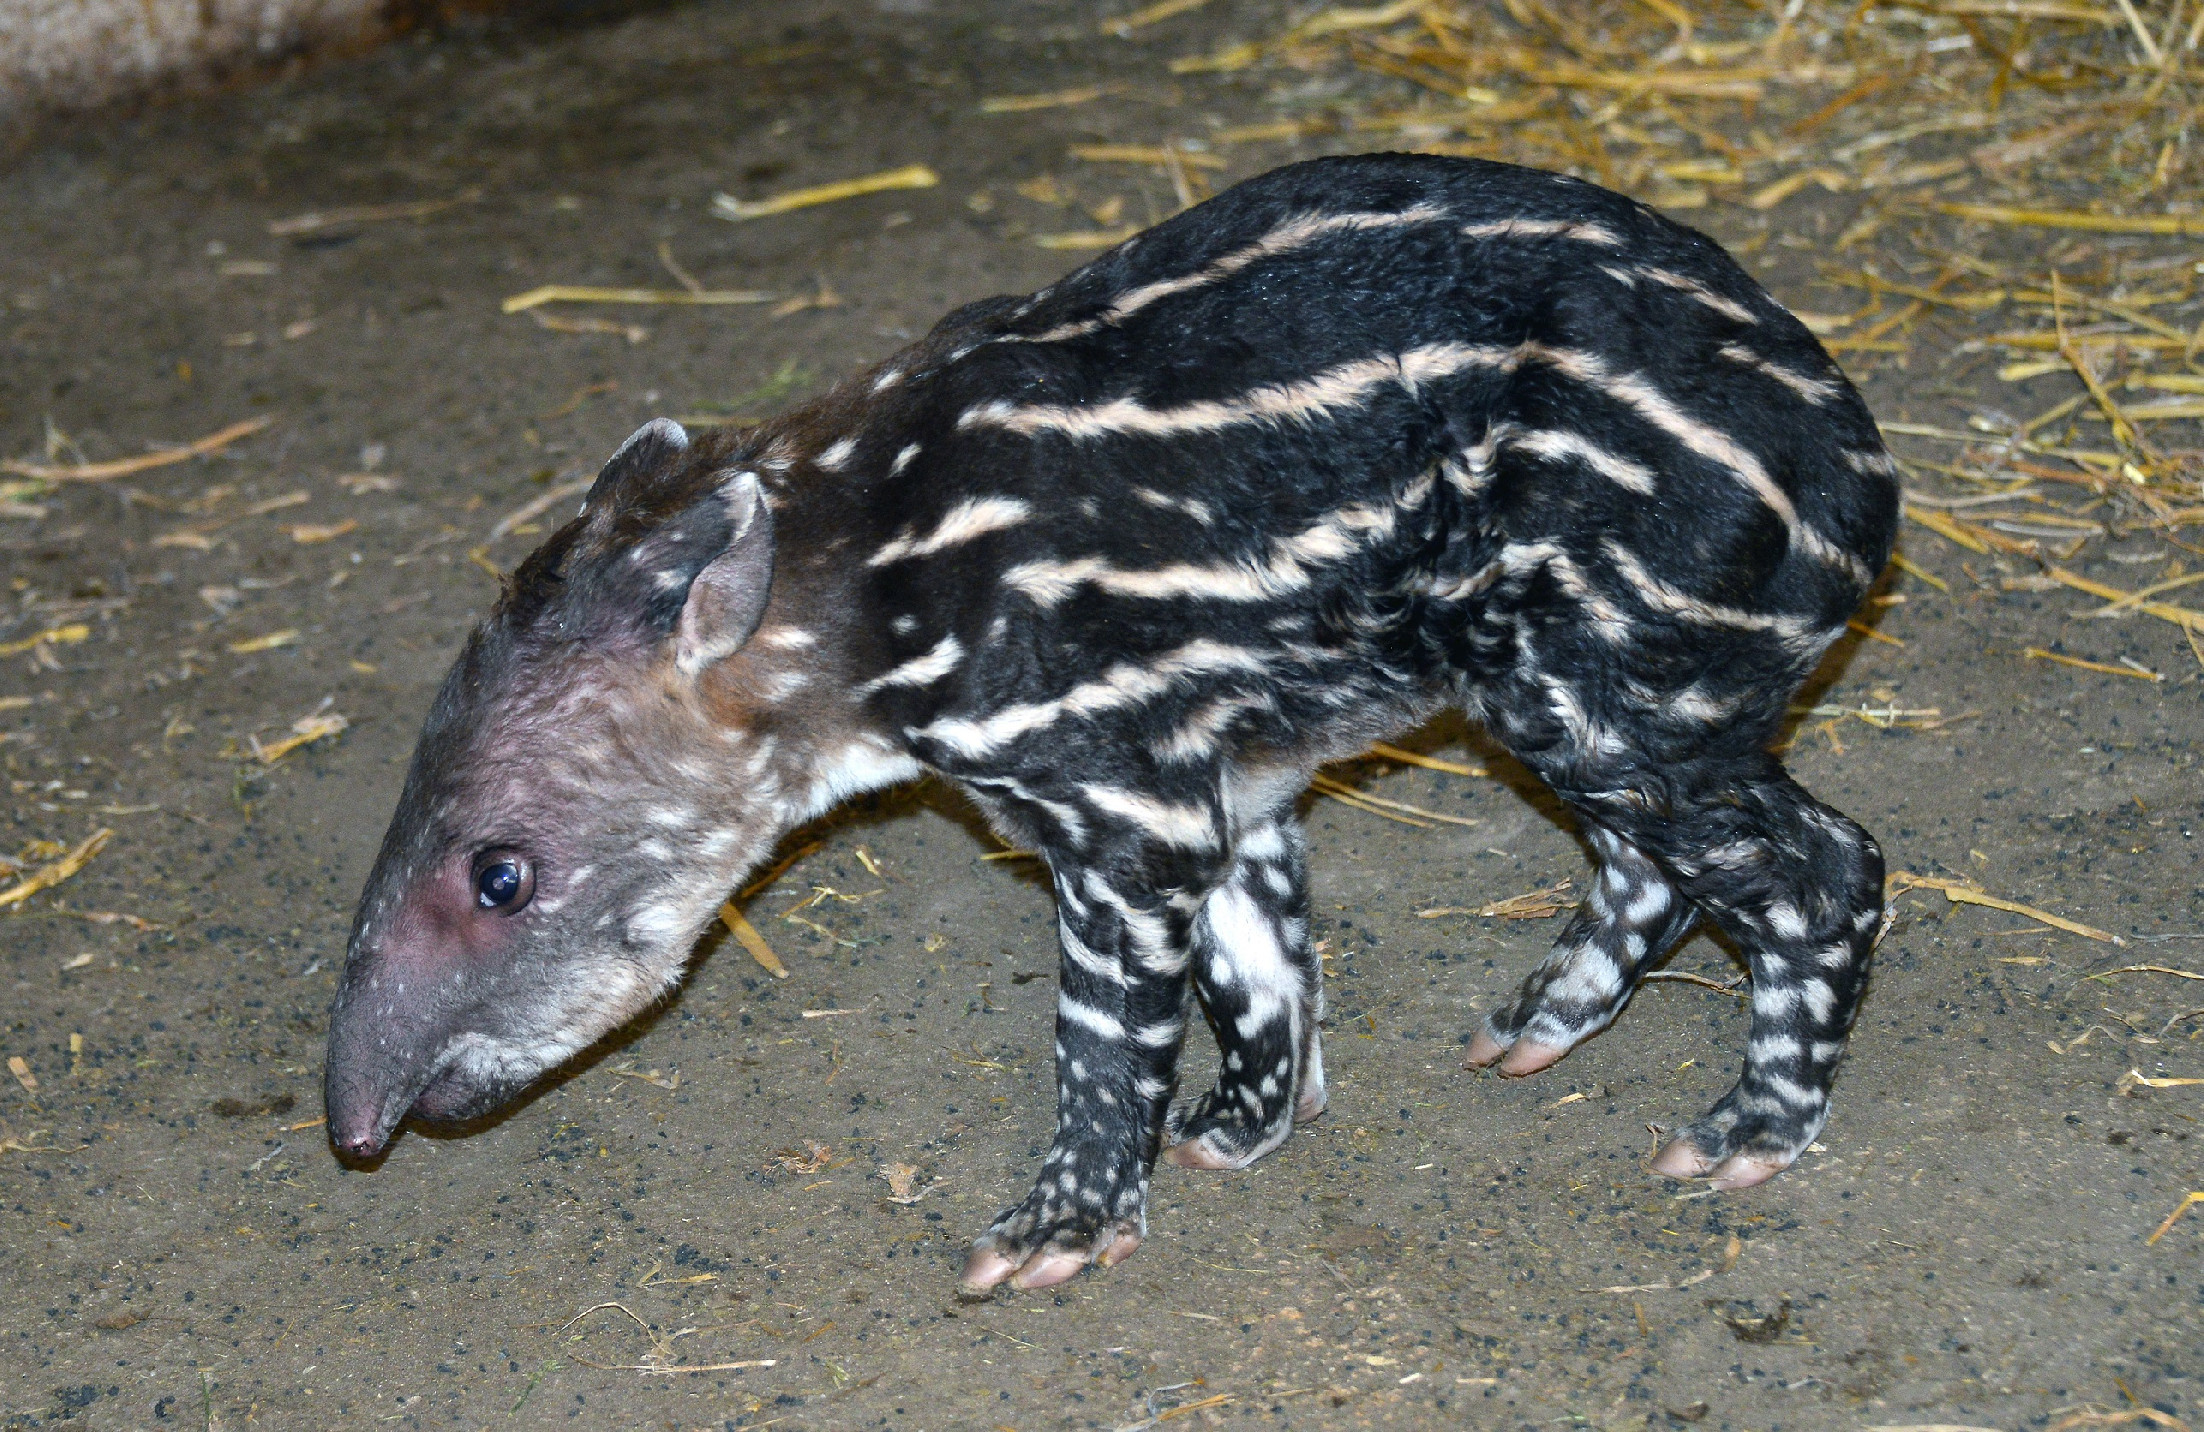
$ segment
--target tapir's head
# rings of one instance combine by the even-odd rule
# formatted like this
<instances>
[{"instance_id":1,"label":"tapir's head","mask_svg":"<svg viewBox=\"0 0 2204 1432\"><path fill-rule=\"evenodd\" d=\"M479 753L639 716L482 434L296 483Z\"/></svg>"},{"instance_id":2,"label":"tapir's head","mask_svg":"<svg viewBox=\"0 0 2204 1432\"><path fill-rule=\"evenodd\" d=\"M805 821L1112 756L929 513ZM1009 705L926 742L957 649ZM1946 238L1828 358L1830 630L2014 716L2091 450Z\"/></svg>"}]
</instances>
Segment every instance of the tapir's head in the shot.
<instances>
[{"instance_id":1,"label":"tapir's head","mask_svg":"<svg viewBox=\"0 0 2204 1432\"><path fill-rule=\"evenodd\" d=\"M492 1111L551 1067L645 1009L678 979L690 947L731 887L805 807L804 793L781 790L771 719L745 709L743 694L761 680L760 652L746 652L766 613L775 564L774 521L758 478L732 451L661 419L638 431L607 463L576 518L530 557L459 657L430 710L396 813L362 897L332 1018L325 1088L331 1138L350 1156L377 1153L404 1116L461 1120Z\"/></svg>"}]
</instances>

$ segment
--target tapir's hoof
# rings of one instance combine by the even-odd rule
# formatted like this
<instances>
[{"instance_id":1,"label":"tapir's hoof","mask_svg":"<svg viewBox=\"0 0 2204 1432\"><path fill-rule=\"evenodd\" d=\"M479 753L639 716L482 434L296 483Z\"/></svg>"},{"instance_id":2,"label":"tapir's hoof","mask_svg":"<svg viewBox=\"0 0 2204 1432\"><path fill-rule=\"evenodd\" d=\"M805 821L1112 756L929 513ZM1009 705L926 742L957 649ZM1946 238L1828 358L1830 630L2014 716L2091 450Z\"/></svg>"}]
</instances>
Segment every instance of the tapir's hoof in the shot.
<instances>
[{"instance_id":1,"label":"tapir's hoof","mask_svg":"<svg viewBox=\"0 0 2204 1432\"><path fill-rule=\"evenodd\" d=\"M1488 1030L1480 1028L1474 1035L1464 1061L1465 1067L1474 1068L1488 1067L1500 1060L1508 1050L1491 1036Z\"/></svg>"},{"instance_id":2,"label":"tapir's hoof","mask_svg":"<svg viewBox=\"0 0 2204 1432\"><path fill-rule=\"evenodd\" d=\"M1715 1168L1709 1178L1712 1188L1725 1191L1745 1189L1765 1182L1789 1166L1789 1160L1778 1162L1766 1157L1739 1154L1730 1158Z\"/></svg>"},{"instance_id":3,"label":"tapir's hoof","mask_svg":"<svg viewBox=\"0 0 2204 1432\"><path fill-rule=\"evenodd\" d=\"M1496 1071L1504 1077L1522 1077L1543 1071L1559 1061L1568 1051L1565 1047L1551 1046L1520 1038L1507 1052Z\"/></svg>"},{"instance_id":4,"label":"tapir's hoof","mask_svg":"<svg viewBox=\"0 0 2204 1432\"><path fill-rule=\"evenodd\" d=\"M1692 1179L1700 1177L1712 1167L1712 1161L1689 1138L1680 1137L1673 1140L1658 1152L1651 1161L1650 1166L1654 1172L1676 1179Z\"/></svg>"},{"instance_id":5,"label":"tapir's hoof","mask_svg":"<svg viewBox=\"0 0 2204 1432\"><path fill-rule=\"evenodd\" d=\"M1090 1262L1101 1268L1114 1267L1140 1247L1141 1235L1126 1228L1118 1231L1094 1250L1042 1247L1019 1262L990 1246L975 1248L959 1278L961 1294L980 1297L1005 1282L1020 1290L1036 1290L1060 1284L1080 1273Z\"/></svg>"},{"instance_id":6,"label":"tapir's hoof","mask_svg":"<svg viewBox=\"0 0 2204 1432\"><path fill-rule=\"evenodd\" d=\"M1206 1134L1174 1144L1163 1150L1162 1156L1166 1161L1183 1168L1212 1171L1230 1171L1244 1166L1248 1160L1235 1158L1218 1149Z\"/></svg>"},{"instance_id":7,"label":"tapir's hoof","mask_svg":"<svg viewBox=\"0 0 2204 1432\"><path fill-rule=\"evenodd\" d=\"M1569 1051L1566 1047L1545 1045L1529 1039L1519 1039L1510 1045L1501 1045L1488 1029L1479 1029L1474 1036L1464 1060L1465 1068L1484 1068L1498 1064L1497 1072L1506 1077L1521 1077L1542 1071L1555 1063Z\"/></svg>"},{"instance_id":8,"label":"tapir's hoof","mask_svg":"<svg viewBox=\"0 0 2204 1432\"><path fill-rule=\"evenodd\" d=\"M1080 1253L1056 1251L1042 1253L1029 1260L1012 1274L1009 1280L1012 1287L1024 1290L1047 1288L1066 1281L1082 1272L1090 1259Z\"/></svg>"},{"instance_id":9,"label":"tapir's hoof","mask_svg":"<svg viewBox=\"0 0 2204 1432\"><path fill-rule=\"evenodd\" d=\"M1020 1265L994 1250L982 1248L973 1250L960 1277L960 1291L973 1294L984 1294L1013 1275Z\"/></svg>"},{"instance_id":10,"label":"tapir's hoof","mask_svg":"<svg viewBox=\"0 0 2204 1432\"><path fill-rule=\"evenodd\" d=\"M1791 1160L1764 1153L1737 1153L1717 1162L1688 1137L1679 1137L1662 1149L1651 1162L1653 1172L1679 1179L1706 1179L1712 1188L1723 1191L1741 1190L1763 1183L1790 1166Z\"/></svg>"}]
</instances>

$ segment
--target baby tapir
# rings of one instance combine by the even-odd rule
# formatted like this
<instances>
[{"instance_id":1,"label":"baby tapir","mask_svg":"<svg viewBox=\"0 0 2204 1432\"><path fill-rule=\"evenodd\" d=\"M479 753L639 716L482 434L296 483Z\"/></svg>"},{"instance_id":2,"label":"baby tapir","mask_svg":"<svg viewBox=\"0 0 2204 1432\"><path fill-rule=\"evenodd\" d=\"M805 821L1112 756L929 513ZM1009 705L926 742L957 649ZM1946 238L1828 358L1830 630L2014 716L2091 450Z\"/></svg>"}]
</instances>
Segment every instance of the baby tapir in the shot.
<instances>
[{"instance_id":1,"label":"baby tapir","mask_svg":"<svg viewBox=\"0 0 2204 1432\"><path fill-rule=\"evenodd\" d=\"M1886 562L1896 517L1894 470L1864 403L1811 336L1709 240L1597 186L1516 167L1411 155L1301 163L1252 180L1125 243L1032 297L984 300L810 406L745 432L697 437L653 421L613 454L576 517L526 561L441 688L359 910L332 1025L326 1092L332 1138L350 1156L378 1152L400 1120L485 1113L667 992L718 904L786 831L853 794L934 770L962 784L1009 838L1046 856L1061 920L1057 1130L1034 1189L978 1238L964 1284L1044 1286L1134 1251L1157 1153L1203 1169L1246 1165L1323 1107L1320 981L1295 804L1313 769L1451 705L1464 707L1574 811L1599 873L1555 950L1473 1040L1468 1062L1518 1076L1544 1068L1614 1018L1644 974L1704 917L1744 952L1753 980L1751 1037L1740 1082L1654 1158L1655 1170L1741 1188L1781 1171L1818 1133L1882 913L1882 856L1860 826L1804 793L1769 752L1788 702ZM1217 1086L1171 1111L1191 984L1223 1051Z\"/></svg>"}]
</instances>

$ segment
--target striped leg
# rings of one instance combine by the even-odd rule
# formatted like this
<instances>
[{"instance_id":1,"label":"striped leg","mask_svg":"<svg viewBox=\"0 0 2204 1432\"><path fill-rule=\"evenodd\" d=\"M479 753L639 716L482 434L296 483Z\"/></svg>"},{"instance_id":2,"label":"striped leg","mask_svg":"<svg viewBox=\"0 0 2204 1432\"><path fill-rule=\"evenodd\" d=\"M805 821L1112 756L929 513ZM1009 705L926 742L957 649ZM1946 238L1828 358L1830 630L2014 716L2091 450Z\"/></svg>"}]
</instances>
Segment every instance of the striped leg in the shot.
<instances>
[{"instance_id":1,"label":"striped leg","mask_svg":"<svg viewBox=\"0 0 2204 1432\"><path fill-rule=\"evenodd\" d=\"M1217 1084L1171 1118L1168 1159L1185 1167L1221 1169L1243 1168L1284 1141L1296 1121L1314 1119L1326 1106L1319 1030L1323 1003L1321 966L1309 942L1305 848L1297 826L1280 821L1242 837L1229 878L1205 900L1194 930L1194 980L1222 1052Z\"/></svg>"},{"instance_id":2,"label":"striped leg","mask_svg":"<svg viewBox=\"0 0 2204 1432\"><path fill-rule=\"evenodd\" d=\"M1073 1277L1089 1262L1111 1266L1136 1250L1145 1232L1145 1193L1161 1140L1184 1031L1187 968L1200 901L1114 888L1100 872L1066 863L1055 866L1062 958L1055 1052L1059 1091L1058 1127L1036 1185L1023 1201L1003 1212L976 1244L961 1278L965 1289L978 1293L1007 1280L1021 1288L1046 1287Z\"/></svg>"},{"instance_id":3,"label":"striped leg","mask_svg":"<svg viewBox=\"0 0 2204 1432\"><path fill-rule=\"evenodd\" d=\"M1549 956L1526 978L1513 1002L1492 1014L1473 1040L1465 1063L1474 1068L1497 1064L1502 1075L1522 1076L1547 1068L1580 1042L1603 1029L1621 1012L1640 980L1689 930L1699 915L1651 859L1621 837L1587 821L1587 838L1598 860L1591 887Z\"/></svg>"},{"instance_id":4,"label":"striped leg","mask_svg":"<svg viewBox=\"0 0 2204 1432\"><path fill-rule=\"evenodd\" d=\"M1862 827L1808 795L1771 758L1758 757L1676 793L1670 817L1655 823L1641 811L1631 837L1674 877L1681 891L1728 934L1748 958L1754 988L1750 1039L1741 1078L1710 1112L1685 1127L1652 1163L1656 1171L1678 1177L1707 1177L1719 1188L1751 1187L1789 1166L1819 1133L1827 1114L1829 1094L1864 987L1883 907L1883 857Z\"/></svg>"}]
</instances>

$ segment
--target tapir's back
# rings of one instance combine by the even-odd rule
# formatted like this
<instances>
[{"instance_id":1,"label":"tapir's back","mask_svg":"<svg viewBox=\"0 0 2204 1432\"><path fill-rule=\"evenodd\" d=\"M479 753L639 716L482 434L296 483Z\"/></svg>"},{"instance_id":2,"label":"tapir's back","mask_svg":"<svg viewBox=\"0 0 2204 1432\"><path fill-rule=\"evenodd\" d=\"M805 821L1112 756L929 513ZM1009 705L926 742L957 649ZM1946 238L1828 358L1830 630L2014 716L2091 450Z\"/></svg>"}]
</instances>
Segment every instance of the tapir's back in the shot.
<instances>
[{"instance_id":1,"label":"tapir's back","mask_svg":"<svg viewBox=\"0 0 2204 1432\"><path fill-rule=\"evenodd\" d=\"M1522 664L1529 627L1554 626L1564 646L1601 634L1655 701L1716 669L1758 687L1795 682L1885 559L1895 512L1887 462L1865 406L1810 335L1709 240L1595 185L1509 166L1404 155L1317 161L1275 172L1167 222L1025 301L994 300L947 319L911 363L875 380L900 415L894 445L843 453L852 467L883 469L870 565L883 612L905 623L884 671L959 642L958 675L885 693L914 723L1012 691L1070 687L1097 652L1154 659L1198 636L1276 655L1266 670L1307 676L1305 700L1274 726L1304 728L1362 679L1387 692L1493 677ZM1222 673L1181 676L1182 704L1197 704ZM1644 641L1646 627L1682 622L1690 642Z\"/></svg>"}]
</instances>

